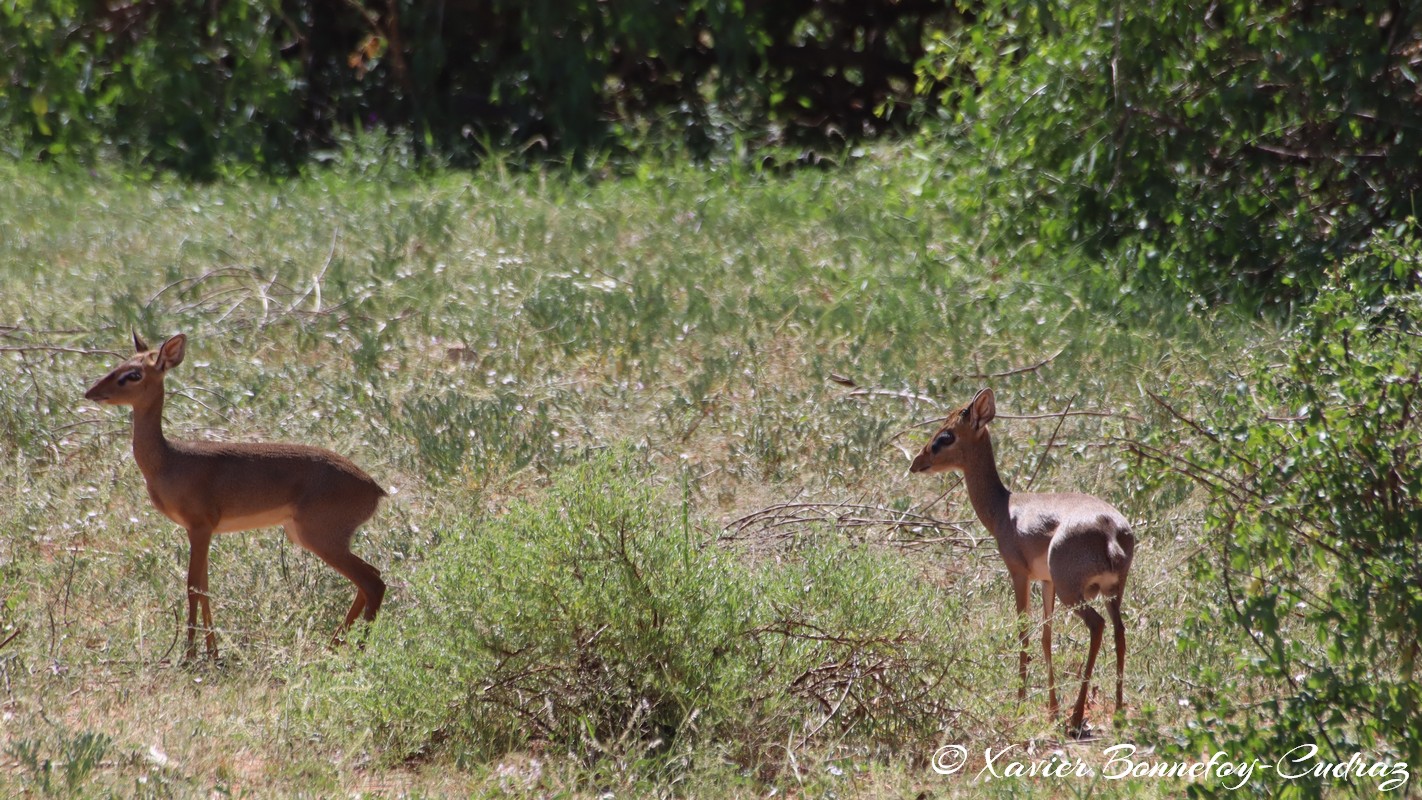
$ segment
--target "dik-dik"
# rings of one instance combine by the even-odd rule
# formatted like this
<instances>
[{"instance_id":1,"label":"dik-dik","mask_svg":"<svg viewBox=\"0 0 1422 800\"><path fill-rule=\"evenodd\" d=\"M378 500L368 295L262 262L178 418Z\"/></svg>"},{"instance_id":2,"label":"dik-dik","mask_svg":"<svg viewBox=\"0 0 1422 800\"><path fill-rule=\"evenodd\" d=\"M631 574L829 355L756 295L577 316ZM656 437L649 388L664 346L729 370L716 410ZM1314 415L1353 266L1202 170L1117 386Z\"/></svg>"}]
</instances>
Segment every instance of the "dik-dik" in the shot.
<instances>
[{"instance_id":1,"label":"dik-dik","mask_svg":"<svg viewBox=\"0 0 1422 800\"><path fill-rule=\"evenodd\" d=\"M184 359L186 337L178 333L153 350L135 333L136 354L116 367L84 393L86 398L101 404L133 406L133 452L153 504L161 513L185 528L191 545L187 582L188 611L186 659L195 659L196 614L201 605L208 653L216 660L217 648L209 601L208 560L212 535L282 525L291 539L323 560L356 585L356 597L334 641L360 616L373 621L386 591L379 570L350 552L354 531L373 514L386 491L347 458L325 449L297 444L196 442L168 440L161 431L165 376Z\"/></svg>"},{"instance_id":2,"label":"dik-dik","mask_svg":"<svg viewBox=\"0 0 1422 800\"><path fill-rule=\"evenodd\" d=\"M1080 736L1091 675L1101 642L1105 622L1100 614L1086 603L1103 596L1113 624L1117 673L1115 700L1118 710L1123 704L1123 678L1126 642L1120 607L1136 543L1127 520L1115 507L1091 495L1077 494L1012 493L999 478L987 425L995 418L995 400L991 389L983 389L967 404L949 414L947 420L911 464L911 473L961 470L971 503L982 524L992 533L1012 579L1020 628L1019 700L1025 699L1028 661L1030 581L1041 581L1044 610L1042 645L1048 676L1048 706L1054 717L1058 709L1052 664L1051 622L1056 598L1076 612L1089 628L1090 642L1078 697L1068 725L1069 733Z\"/></svg>"}]
</instances>

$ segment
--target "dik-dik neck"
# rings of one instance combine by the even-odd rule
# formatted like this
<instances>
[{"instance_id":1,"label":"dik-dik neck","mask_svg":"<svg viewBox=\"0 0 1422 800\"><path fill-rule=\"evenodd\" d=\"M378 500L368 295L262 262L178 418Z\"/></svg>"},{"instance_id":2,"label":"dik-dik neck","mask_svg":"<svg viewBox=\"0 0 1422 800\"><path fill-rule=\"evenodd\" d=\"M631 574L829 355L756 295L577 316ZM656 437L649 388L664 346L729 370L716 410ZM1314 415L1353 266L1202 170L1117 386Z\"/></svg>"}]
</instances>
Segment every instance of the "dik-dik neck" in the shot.
<instances>
[{"instance_id":1,"label":"dik-dik neck","mask_svg":"<svg viewBox=\"0 0 1422 800\"><path fill-rule=\"evenodd\" d=\"M1009 500L1011 493L1002 482L997 469L990 437L985 435L982 444L963 467L964 478L970 501L977 515L986 528L996 536L1010 527Z\"/></svg>"},{"instance_id":2,"label":"dik-dik neck","mask_svg":"<svg viewBox=\"0 0 1422 800\"><path fill-rule=\"evenodd\" d=\"M156 399L133 405L133 449L135 460L146 478L151 477L160 469L171 452L170 447L162 432L163 395L159 394Z\"/></svg>"}]
</instances>

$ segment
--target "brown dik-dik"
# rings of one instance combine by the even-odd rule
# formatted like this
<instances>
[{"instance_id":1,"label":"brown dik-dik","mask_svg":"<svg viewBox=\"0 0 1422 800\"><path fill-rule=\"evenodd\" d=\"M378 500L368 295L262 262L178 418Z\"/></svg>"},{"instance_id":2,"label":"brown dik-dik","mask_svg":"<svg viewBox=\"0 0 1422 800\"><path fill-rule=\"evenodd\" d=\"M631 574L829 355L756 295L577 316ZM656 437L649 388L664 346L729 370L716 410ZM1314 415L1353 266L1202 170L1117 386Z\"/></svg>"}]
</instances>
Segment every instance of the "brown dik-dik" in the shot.
<instances>
[{"instance_id":1,"label":"brown dik-dik","mask_svg":"<svg viewBox=\"0 0 1422 800\"><path fill-rule=\"evenodd\" d=\"M1103 635L1104 618L1087 603L1100 596L1106 598L1113 626L1117 667L1116 706L1121 709L1126 634L1119 609L1134 551L1134 536L1124 516L1108 503L1086 494L1012 493L1003 485L996 467L988 425L996 415L992 390L983 389L968 404L950 413L945 423L911 463L911 473L930 473L954 469L962 471L971 504L982 523L992 533L1012 579L1020 628L1019 701L1026 698L1029 629L1027 615L1031 581L1041 581L1044 610L1042 645L1048 678L1048 706L1054 717L1058 709L1052 664L1051 627L1055 598L1076 612L1090 631L1089 650L1082 671L1082 684L1067 729L1074 735L1080 735L1091 675Z\"/></svg>"},{"instance_id":2,"label":"brown dik-dik","mask_svg":"<svg viewBox=\"0 0 1422 800\"><path fill-rule=\"evenodd\" d=\"M354 584L358 593L335 640L360 616L373 621L386 589L378 570L350 552L351 540L357 528L373 514L386 491L348 459L326 449L294 444L188 442L167 440L162 431L165 375L183 361L186 338L178 333L154 350L134 334L135 353L87 390L84 397L98 403L133 406L133 452L153 504L160 512L186 529L191 544L187 582L188 615L186 659L194 658L197 608L201 606L208 652L215 660L217 650L208 593L208 558L212 535L282 525L292 540L322 559Z\"/></svg>"}]
</instances>

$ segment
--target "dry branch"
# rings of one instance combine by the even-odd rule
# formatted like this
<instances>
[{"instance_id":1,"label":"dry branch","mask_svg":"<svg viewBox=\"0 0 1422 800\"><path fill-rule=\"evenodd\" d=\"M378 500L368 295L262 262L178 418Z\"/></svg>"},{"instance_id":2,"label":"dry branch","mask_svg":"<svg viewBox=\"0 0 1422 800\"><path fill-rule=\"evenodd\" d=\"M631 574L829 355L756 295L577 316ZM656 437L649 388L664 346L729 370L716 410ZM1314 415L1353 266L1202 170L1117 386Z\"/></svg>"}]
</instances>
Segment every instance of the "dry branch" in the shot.
<instances>
[{"instance_id":1,"label":"dry branch","mask_svg":"<svg viewBox=\"0 0 1422 800\"><path fill-rule=\"evenodd\" d=\"M817 526L827 526L840 533L851 533L863 541L899 546L918 546L930 543L949 543L970 548L975 547L982 538L969 533L971 522L941 520L922 513L857 503L826 503L795 502L776 504L745 515L726 525L720 541L766 543L792 539ZM896 537L891 533L903 531L914 533L933 532L948 532L953 535L931 537Z\"/></svg>"},{"instance_id":2,"label":"dry branch","mask_svg":"<svg viewBox=\"0 0 1422 800\"><path fill-rule=\"evenodd\" d=\"M1153 401L1166 410L1171 416L1187 425L1198 433L1210 440L1221 444L1225 444L1218 435L1182 413L1157 394L1147 389L1146 391ZM1231 455L1248 464L1257 471L1259 465L1252 460L1245 457L1234 448L1226 446L1226 448Z\"/></svg>"},{"instance_id":3,"label":"dry branch","mask_svg":"<svg viewBox=\"0 0 1422 800\"><path fill-rule=\"evenodd\" d=\"M907 391L899 391L884 389L862 388L846 393L843 397L863 397L867 396L884 397L892 397L907 400L921 402L937 407L941 407L941 403L928 396Z\"/></svg>"},{"instance_id":4,"label":"dry branch","mask_svg":"<svg viewBox=\"0 0 1422 800\"><path fill-rule=\"evenodd\" d=\"M1015 368L1000 372L992 373L980 373L970 374L962 377L980 379L1001 378L1034 371L1050 363L1063 353L1066 348L1064 346L1055 353L1039 362L1033 364Z\"/></svg>"},{"instance_id":5,"label":"dry branch","mask_svg":"<svg viewBox=\"0 0 1422 800\"><path fill-rule=\"evenodd\" d=\"M1086 417L1117 418L1139 423L1142 419L1134 415L1104 410L1079 410L1041 414L1019 415L1000 413L995 414L995 419L1026 420L1057 419L1067 417ZM940 425L944 423L945 417L937 416L914 423L907 428L896 432L888 440L892 442L903 435L925 427Z\"/></svg>"},{"instance_id":6,"label":"dry branch","mask_svg":"<svg viewBox=\"0 0 1422 800\"><path fill-rule=\"evenodd\" d=\"M1073 395L1063 410L1057 424L1053 430L1046 447L1043 451L1024 490L1029 491L1034 484L1056 440L1057 436L1074 401L1080 395Z\"/></svg>"},{"instance_id":7,"label":"dry branch","mask_svg":"<svg viewBox=\"0 0 1422 800\"><path fill-rule=\"evenodd\" d=\"M34 352L56 352L89 355L104 355L117 358L124 357L115 351L69 347L52 345L9 345L0 347L0 352L17 352L21 353Z\"/></svg>"}]
</instances>

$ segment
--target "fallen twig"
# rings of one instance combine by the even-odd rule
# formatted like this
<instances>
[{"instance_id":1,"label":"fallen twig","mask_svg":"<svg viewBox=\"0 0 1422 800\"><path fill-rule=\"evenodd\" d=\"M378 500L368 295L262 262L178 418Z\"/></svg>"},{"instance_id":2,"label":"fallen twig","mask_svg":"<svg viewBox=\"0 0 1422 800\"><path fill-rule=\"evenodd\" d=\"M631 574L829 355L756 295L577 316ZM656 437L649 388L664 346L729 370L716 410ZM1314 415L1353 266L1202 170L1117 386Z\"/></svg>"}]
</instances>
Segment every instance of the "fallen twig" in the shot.
<instances>
[{"instance_id":1,"label":"fallen twig","mask_svg":"<svg viewBox=\"0 0 1422 800\"><path fill-rule=\"evenodd\" d=\"M340 233L340 229L338 225L333 232L332 239L325 262L314 278L311 287L299 297L291 302L287 309L288 314L296 311L297 307L314 293L315 297L312 313L320 314L322 310L322 283L333 259Z\"/></svg>"}]
</instances>

